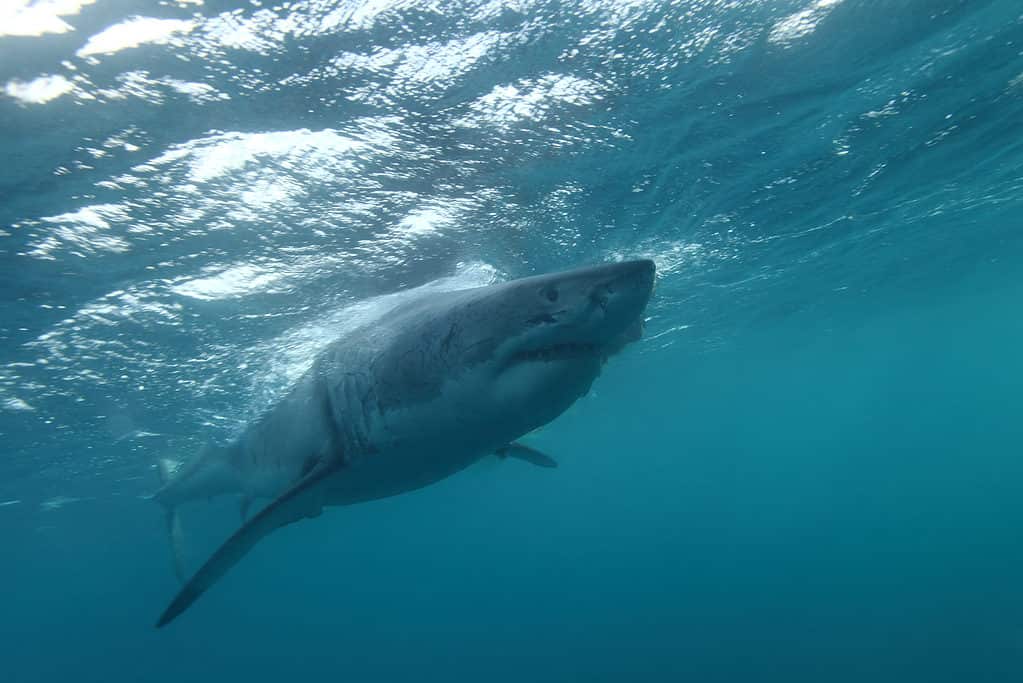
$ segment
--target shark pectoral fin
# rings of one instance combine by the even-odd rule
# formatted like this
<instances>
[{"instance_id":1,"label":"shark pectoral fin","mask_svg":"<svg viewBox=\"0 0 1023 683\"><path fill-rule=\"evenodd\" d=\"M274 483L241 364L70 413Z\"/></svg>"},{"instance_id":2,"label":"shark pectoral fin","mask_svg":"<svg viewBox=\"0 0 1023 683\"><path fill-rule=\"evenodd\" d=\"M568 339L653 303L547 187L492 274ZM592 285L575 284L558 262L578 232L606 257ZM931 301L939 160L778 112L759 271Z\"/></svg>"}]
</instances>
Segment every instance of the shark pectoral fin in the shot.
<instances>
[{"instance_id":1,"label":"shark pectoral fin","mask_svg":"<svg viewBox=\"0 0 1023 683\"><path fill-rule=\"evenodd\" d=\"M551 457L537 450L517 442L513 442L494 451L498 457L505 458L509 457L525 461L537 466L548 468L554 468L558 467L558 463Z\"/></svg>"},{"instance_id":2,"label":"shark pectoral fin","mask_svg":"<svg viewBox=\"0 0 1023 683\"><path fill-rule=\"evenodd\" d=\"M157 628L163 627L183 612L236 564L264 537L278 528L305 518L318 516L322 512L323 500L322 491L318 485L340 466L340 460L321 461L293 486L257 514L223 543L186 584L166 609L156 624Z\"/></svg>"}]
</instances>

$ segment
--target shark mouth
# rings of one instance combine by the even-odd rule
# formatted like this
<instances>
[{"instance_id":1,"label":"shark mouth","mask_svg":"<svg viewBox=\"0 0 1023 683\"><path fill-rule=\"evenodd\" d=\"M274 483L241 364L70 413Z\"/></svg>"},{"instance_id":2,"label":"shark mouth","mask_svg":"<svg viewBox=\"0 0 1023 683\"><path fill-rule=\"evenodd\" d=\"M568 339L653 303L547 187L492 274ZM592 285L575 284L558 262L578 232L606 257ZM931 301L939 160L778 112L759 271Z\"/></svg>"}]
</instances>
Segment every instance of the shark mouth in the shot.
<instances>
[{"instance_id":1,"label":"shark mouth","mask_svg":"<svg viewBox=\"0 0 1023 683\"><path fill-rule=\"evenodd\" d=\"M513 360L521 362L552 362L577 359L583 357L591 357L602 353L602 347L594 344L576 343L565 343L542 348L516 353Z\"/></svg>"}]
</instances>

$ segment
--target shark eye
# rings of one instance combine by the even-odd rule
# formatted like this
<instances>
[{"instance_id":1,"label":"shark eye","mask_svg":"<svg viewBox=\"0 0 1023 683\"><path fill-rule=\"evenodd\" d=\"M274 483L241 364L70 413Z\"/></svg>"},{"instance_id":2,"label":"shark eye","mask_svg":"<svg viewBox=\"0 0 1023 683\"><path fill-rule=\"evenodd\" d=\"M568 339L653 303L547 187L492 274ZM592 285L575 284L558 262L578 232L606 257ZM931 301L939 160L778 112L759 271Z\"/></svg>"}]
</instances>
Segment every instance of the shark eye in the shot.
<instances>
[{"instance_id":1,"label":"shark eye","mask_svg":"<svg viewBox=\"0 0 1023 683\"><path fill-rule=\"evenodd\" d=\"M552 303L557 301L559 296L558 292L556 288L551 287L544 290L543 295Z\"/></svg>"}]
</instances>

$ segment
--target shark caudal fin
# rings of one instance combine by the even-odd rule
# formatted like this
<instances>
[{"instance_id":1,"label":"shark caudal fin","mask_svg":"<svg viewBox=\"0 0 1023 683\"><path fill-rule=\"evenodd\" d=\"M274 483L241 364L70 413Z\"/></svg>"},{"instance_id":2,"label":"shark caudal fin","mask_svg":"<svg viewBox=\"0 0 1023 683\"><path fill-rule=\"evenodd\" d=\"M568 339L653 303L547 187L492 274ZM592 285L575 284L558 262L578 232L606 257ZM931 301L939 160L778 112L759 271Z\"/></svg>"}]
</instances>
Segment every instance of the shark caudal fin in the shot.
<instances>
[{"instance_id":1,"label":"shark caudal fin","mask_svg":"<svg viewBox=\"0 0 1023 683\"><path fill-rule=\"evenodd\" d=\"M207 443L195 456L183 461L166 458L158 460L157 467L162 485L152 498L163 505L166 511L166 525L174 560L175 572L183 582L186 576L184 569L184 536L178 513L178 506L192 500L206 499L238 490L237 474L231 466L229 449Z\"/></svg>"},{"instance_id":2,"label":"shark caudal fin","mask_svg":"<svg viewBox=\"0 0 1023 683\"><path fill-rule=\"evenodd\" d=\"M166 514L166 526L172 552L174 571L179 581L184 582L187 576L184 561L185 554L184 549L184 534L176 504L164 502ZM160 459L157 465L163 492L169 487L181 469L181 462L169 459Z\"/></svg>"},{"instance_id":3,"label":"shark caudal fin","mask_svg":"<svg viewBox=\"0 0 1023 683\"><path fill-rule=\"evenodd\" d=\"M324 499L321 483L339 467L340 460L325 460L316 464L294 485L253 517L220 546L208 560L184 586L163 613L156 624L157 628L163 627L183 612L233 567L264 537L278 528L305 518L318 516L322 510Z\"/></svg>"}]
</instances>

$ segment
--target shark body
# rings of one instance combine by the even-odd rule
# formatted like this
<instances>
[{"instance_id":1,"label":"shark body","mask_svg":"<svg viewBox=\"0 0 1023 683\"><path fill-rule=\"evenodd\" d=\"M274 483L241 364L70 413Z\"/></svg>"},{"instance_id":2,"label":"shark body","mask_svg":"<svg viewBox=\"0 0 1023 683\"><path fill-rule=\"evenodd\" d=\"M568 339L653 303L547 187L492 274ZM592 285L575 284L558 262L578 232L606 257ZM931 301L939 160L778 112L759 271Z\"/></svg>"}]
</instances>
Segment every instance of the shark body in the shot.
<instances>
[{"instance_id":1,"label":"shark body","mask_svg":"<svg viewBox=\"0 0 1023 683\"><path fill-rule=\"evenodd\" d=\"M164 485L154 497L166 507L172 542L181 538L176 509L182 503L228 493L242 494L243 519L252 498L269 498L273 501L241 526L186 583L157 622L160 628L178 616L232 567L263 537L286 524L319 515L325 506L344 505L401 494L444 479L489 454L519 458L541 466L555 466L547 456L514 441L554 419L588 391L606 359L642 334L642 315L653 289L654 263L642 260L589 267L464 290L435 293L400 304L373 323L328 346L282 400L225 447L210 447L176 471L163 468ZM184 576L180 555L176 553L178 575Z\"/></svg>"}]
</instances>

